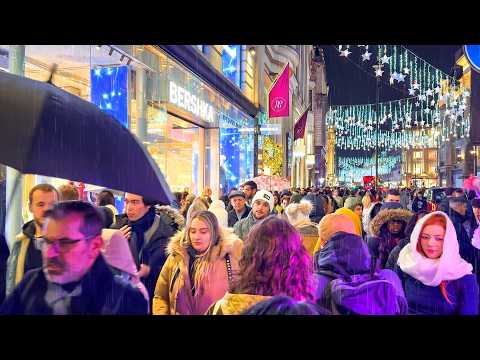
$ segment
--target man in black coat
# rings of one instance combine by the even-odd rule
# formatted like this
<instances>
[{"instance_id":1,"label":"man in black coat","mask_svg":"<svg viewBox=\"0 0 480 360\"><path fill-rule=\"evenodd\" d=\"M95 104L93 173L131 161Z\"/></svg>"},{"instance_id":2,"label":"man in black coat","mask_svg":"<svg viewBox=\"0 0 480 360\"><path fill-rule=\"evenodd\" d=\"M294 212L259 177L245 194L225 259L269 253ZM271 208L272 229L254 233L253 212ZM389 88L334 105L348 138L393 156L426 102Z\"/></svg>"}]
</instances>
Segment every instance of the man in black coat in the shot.
<instances>
[{"instance_id":1,"label":"man in black coat","mask_svg":"<svg viewBox=\"0 0 480 360\"><path fill-rule=\"evenodd\" d=\"M23 279L0 307L0 314L15 315L113 315L135 314L142 315L148 313L148 303L139 290L135 288L127 281L114 276L100 253L103 246L103 240L101 236L103 221L98 211L90 203L79 201L61 202L45 213L46 222L42 230L42 237L38 239L41 249L43 268L34 269L26 273Z\"/></svg>"},{"instance_id":2,"label":"man in black coat","mask_svg":"<svg viewBox=\"0 0 480 360\"><path fill-rule=\"evenodd\" d=\"M231 191L228 197L231 205L232 205L232 209L228 211L228 227L233 227L238 221L243 219L247 217L252 209L246 204L246 197L244 192L235 190Z\"/></svg>"},{"instance_id":3,"label":"man in black coat","mask_svg":"<svg viewBox=\"0 0 480 360\"><path fill-rule=\"evenodd\" d=\"M148 291L150 299L153 299L155 287L160 272L167 258L165 251L170 237L174 235L176 231L174 227L170 225L172 219L167 219L165 215L157 215L154 206L156 202L135 194L125 193L125 208L126 214L119 215L116 224L111 228L120 229L125 236L129 241L129 246L132 252L133 257L139 270L138 275Z\"/></svg>"}]
</instances>

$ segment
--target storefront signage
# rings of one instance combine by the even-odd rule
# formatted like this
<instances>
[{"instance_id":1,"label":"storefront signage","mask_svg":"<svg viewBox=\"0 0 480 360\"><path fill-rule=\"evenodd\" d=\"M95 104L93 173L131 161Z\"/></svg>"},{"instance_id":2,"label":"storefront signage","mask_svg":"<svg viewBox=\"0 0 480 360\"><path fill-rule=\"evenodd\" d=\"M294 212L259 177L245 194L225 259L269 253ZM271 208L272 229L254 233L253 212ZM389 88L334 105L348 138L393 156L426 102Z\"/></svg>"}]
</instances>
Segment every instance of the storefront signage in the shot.
<instances>
[{"instance_id":1,"label":"storefront signage","mask_svg":"<svg viewBox=\"0 0 480 360\"><path fill-rule=\"evenodd\" d=\"M174 82L170 80L169 87L169 102L179 107L188 111L198 117L208 122L214 122L214 109L212 105L201 99L195 95L191 94L189 91L178 85Z\"/></svg>"},{"instance_id":2,"label":"storefront signage","mask_svg":"<svg viewBox=\"0 0 480 360\"><path fill-rule=\"evenodd\" d=\"M480 72L480 45L464 45L464 51L468 60L471 65L476 71Z\"/></svg>"}]
</instances>

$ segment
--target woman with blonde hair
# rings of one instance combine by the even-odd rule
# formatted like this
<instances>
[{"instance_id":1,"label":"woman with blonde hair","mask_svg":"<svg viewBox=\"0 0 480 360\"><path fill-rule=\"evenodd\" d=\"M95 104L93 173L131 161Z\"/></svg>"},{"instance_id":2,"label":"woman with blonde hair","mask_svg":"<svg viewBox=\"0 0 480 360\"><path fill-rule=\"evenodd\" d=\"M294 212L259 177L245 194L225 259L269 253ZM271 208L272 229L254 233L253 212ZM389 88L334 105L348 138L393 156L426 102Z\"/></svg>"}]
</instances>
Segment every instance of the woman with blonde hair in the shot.
<instances>
[{"instance_id":1,"label":"woman with blonde hair","mask_svg":"<svg viewBox=\"0 0 480 360\"><path fill-rule=\"evenodd\" d=\"M172 237L167 248L168 258L162 269L156 285L153 302L153 315L199 315L204 314L211 304L222 298L227 291L231 282L235 279L238 273L238 264L243 245L242 241L230 231L221 228L215 215L208 211L202 211L191 214L192 216L187 222L186 228Z\"/></svg>"},{"instance_id":2,"label":"woman with blonde hair","mask_svg":"<svg viewBox=\"0 0 480 360\"><path fill-rule=\"evenodd\" d=\"M478 315L479 291L476 277L472 272L473 268L471 264L462 259L459 252L459 245L453 223L447 215L440 210L426 215L418 221L410 237L410 242L400 252L395 270L401 280L408 303L409 313L420 315Z\"/></svg>"},{"instance_id":3,"label":"woman with blonde hair","mask_svg":"<svg viewBox=\"0 0 480 360\"><path fill-rule=\"evenodd\" d=\"M301 200L300 203L292 203L287 206L285 212L289 221L295 228L300 234L302 238L303 244L305 248L311 256L313 256L314 248L319 238L319 234L317 225L310 220L309 216L313 208L312 203L306 200Z\"/></svg>"}]
</instances>

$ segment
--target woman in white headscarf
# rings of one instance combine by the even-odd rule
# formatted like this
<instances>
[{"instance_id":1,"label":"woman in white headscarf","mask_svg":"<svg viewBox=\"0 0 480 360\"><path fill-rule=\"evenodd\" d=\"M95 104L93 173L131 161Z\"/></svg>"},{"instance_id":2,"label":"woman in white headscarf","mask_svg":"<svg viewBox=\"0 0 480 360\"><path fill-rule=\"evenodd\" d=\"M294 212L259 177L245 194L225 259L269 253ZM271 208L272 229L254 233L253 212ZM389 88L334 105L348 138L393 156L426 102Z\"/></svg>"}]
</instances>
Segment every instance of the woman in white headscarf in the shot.
<instances>
[{"instance_id":1,"label":"woman in white headscarf","mask_svg":"<svg viewBox=\"0 0 480 360\"><path fill-rule=\"evenodd\" d=\"M458 243L454 226L446 214L440 211L428 214L418 221L410 237L410 243L401 250L395 270L402 281L409 308L409 313L420 315L478 315L479 291L475 275L472 272L473 267L460 257Z\"/></svg>"}]
</instances>

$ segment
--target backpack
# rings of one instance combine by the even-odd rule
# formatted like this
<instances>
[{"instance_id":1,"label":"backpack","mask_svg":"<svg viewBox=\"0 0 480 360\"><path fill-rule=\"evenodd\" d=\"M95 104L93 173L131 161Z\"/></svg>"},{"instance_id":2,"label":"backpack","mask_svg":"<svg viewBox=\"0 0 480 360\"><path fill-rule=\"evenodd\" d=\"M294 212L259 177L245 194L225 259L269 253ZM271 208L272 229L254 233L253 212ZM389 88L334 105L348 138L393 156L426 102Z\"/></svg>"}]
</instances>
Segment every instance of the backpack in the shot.
<instances>
[{"instance_id":1,"label":"backpack","mask_svg":"<svg viewBox=\"0 0 480 360\"><path fill-rule=\"evenodd\" d=\"M330 300L331 309L333 314L342 315L401 315L407 313L408 307L403 291L401 283L397 275L392 271L387 269L376 273L372 270L367 274L359 274L350 276L346 276L332 280L327 286L325 297ZM376 259L372 257L372 269L374 269Z\"/></svg>"}]
</instances>

